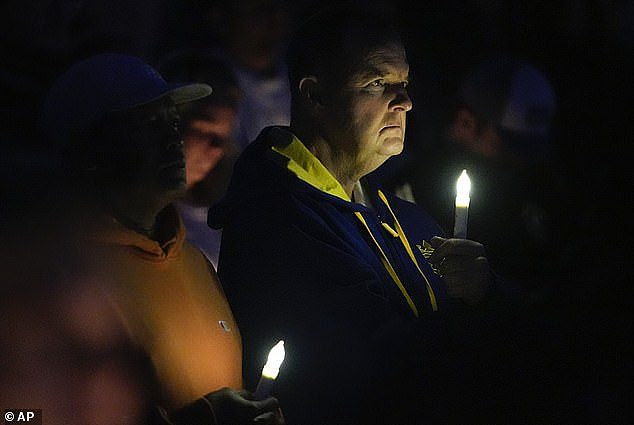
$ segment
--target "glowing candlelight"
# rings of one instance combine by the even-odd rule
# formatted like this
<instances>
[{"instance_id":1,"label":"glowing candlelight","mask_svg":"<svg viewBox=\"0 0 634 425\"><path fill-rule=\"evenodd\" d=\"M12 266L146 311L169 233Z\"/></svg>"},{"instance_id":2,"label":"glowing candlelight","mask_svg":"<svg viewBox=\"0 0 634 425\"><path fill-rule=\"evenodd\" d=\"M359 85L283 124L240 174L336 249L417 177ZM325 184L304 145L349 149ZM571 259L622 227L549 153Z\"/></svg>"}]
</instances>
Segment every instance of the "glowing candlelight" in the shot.
<instances>
[{"instance_id":1,"label":"glowing candlelight","mask_svg":"<svg viewBox=\"0 0 634 425\"><path fill-rule=\"evenodd\" d=\"M285 358L284 341L280 340L270 351L267 358L267 361L263 368L261 377L255 392L256 399L262 399L270 395L273 385L279 373L279 369Z\"/></svg>"},{"instance_id":2,"label":"glowing candlelight","mask_svg":"<svg viewBox=\"0 0 634 425\"><path fill-rule=\"evenodd\" d=\"M466 238L468 217L468 211L470 200L470 193L471 183L466 171L467 170L463 170L457 182L457 195L455 201L455 214L454 237L463 239Z\"/></svg>"}]
</instances>

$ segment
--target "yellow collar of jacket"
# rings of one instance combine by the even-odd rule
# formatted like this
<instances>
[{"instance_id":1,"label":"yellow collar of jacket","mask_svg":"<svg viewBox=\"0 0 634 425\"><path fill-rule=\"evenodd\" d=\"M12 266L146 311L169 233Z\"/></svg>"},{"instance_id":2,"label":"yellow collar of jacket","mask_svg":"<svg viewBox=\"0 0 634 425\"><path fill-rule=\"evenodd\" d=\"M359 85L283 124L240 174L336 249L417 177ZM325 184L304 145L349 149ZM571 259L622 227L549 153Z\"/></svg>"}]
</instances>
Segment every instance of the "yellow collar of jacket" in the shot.
<instances>
[{"instance_id":1,"label":"yellow collar of jacket","mask_svg":"<svg viewBox=\"0 0 634 425\"><path fill-rule=\"evenodd\" d=\"M272 128L270 134L273 140L272 150L288 159L287 168L303 181L322 191L346 201L350 202L351 200L339 182L321 162L306 147L293 133L286 129L279 127Z\"/></svg>"}]
</instances>

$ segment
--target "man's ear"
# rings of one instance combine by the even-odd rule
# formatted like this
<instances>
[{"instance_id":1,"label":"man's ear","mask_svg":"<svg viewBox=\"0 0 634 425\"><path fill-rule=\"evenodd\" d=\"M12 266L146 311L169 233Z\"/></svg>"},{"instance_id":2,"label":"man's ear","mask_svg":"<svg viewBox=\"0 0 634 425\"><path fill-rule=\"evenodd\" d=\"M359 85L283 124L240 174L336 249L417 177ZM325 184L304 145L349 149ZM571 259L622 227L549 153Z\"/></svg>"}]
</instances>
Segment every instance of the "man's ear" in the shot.
<instances>
[{"instance_id":1,"label":"man's ear","mask_svg":"<svg viewBox=\"0 0 634 425\"><path fill-rule=\"evenodd\" d=\"M466 108L460 108L455 113L451 124L448 130L448 135L450 139L470 144L474 143L478 137L478 127L477 120L473 113Z\"/></svg>"},{"instance_id":2,"label":"man's ear","mask_svg":"<svg viewBox=\"0 0 634 425\"><path fill-rule=\"evenodd\" d=\"M298 85L300 96L304 103L312 109L322 106L321 88L318 81L317 77L313 76L309 76L301 79Z\"/></svg>"}]
</instances>

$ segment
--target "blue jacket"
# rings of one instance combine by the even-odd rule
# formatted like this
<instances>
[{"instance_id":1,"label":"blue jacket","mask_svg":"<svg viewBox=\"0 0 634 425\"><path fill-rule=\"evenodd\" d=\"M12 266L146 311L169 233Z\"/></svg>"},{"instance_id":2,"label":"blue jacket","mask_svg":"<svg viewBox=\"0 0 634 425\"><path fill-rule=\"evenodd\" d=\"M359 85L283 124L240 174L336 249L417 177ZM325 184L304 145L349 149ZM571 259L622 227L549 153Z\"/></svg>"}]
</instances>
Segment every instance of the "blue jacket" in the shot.
<instances>
[{"instance_id":1,"label":"blue jacket","mask_svg":"<svg viewBox=\"0 0 634 425\"><path fill-rule=\"evenodd\" d=\"M239 159L225 200L209 212L210 227L223 229L218 272L243 337L244 369L247 388L254 390L269 349L280 339L284 339L287 355L278 377L276 394L280 400L289 423L355 423L382 422L394 417L395 409L401 409L399 398L387 395L396 384L404 391L406 384L433 386L435 372L428 361L438 361L444 344L443 315L451 306L442 281L431 269L416 245L442 232L437 224L416 205L379 191L368 196L373 208L351 201L336 180L286 128L269 127L250 145Z\"/></svg>"}]
</instances>

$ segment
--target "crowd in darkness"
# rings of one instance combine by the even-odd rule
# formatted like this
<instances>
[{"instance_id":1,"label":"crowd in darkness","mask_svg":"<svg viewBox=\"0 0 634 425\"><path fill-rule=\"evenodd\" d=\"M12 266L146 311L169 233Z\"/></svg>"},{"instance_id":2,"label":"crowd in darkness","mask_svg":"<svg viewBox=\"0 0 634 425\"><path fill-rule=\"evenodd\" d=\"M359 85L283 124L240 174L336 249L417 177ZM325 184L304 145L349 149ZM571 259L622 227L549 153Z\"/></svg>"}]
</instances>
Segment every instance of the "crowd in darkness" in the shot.
<instances>
[{"instance_id":1,"label":"crowd in darkness","mask_svg":"<svg viewBox=\"0 0 634 425\"><path fill-rule=\"evenodd\" d=\"M518 414L539 422L631 423L630 397L633 374L631 338L632 277L630 256L631 164L628 160L634 67L634 1L555 1L547 2L446 0L435 2L347 2L390 18L403 39L410 68L409 94L412 100L403 154L392 158L367 178L425 207L450 237L454 205L443 206L444 194L454 190L456 175L442 167L456 151L455 140L470 141L459 130L473 124L472 143L483 143L493 131L493 150L467 162L483 170L481 180L474 180L472 198L473 229L487 250L490 265L514 318L521 318L511 346L500 343L499 350L509 350L509 363L499 365L498 373L517 366L527 372L530 388L509 387L520 399ZM0 222L2 267L0 345L12 348L0 354L0 408L36 407L65 423L102 423L104 413L142 418L155 389L136 352L124 338L127 330L96 279L75 263L86 262L85 246L75 237L85 211L66 189L63 162L42 130L41 113L49 86L75 62L100 53L135 55L158 70L168 82L209 82L216 97L209 103L200 102L181 114L189 132L213 141L208 168L195 169L187 156L187 194L175 204L194 243L217 268L220 233L207 228L207 210L224 195L237 157L266 125L289 125L291 101L284 53L302 18L342 2L270 0L226 1L110 0L4 0L0 6L0 96L3 100L0 117ZM507 136L503 111L531 98L546 104L543 133ZM497 110L489 116L470 103L465 87L482 83L474 75L491 64L513 64L499 78L511 81L489 95ZM185 141L185 155L203 155L193 142ZM225 123L205 136L204 121ZM64 406L81 410L81 415L69 420ZM514 394L482 390L512 401ZM530 75L512 93L518 75ZM495 360L494 346L484 351ZM521 148L508 149L511 140Z\"/></svg>"}]
</instances>

